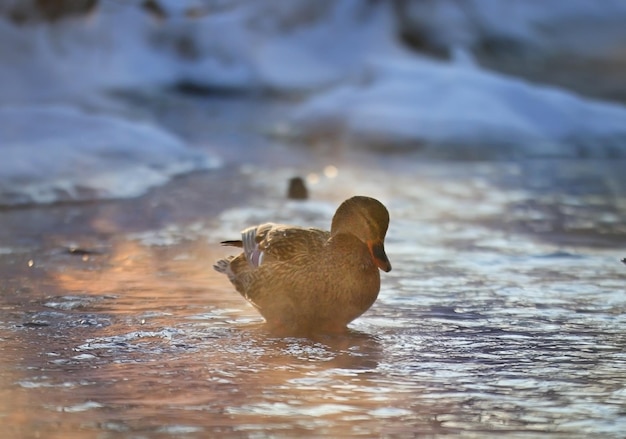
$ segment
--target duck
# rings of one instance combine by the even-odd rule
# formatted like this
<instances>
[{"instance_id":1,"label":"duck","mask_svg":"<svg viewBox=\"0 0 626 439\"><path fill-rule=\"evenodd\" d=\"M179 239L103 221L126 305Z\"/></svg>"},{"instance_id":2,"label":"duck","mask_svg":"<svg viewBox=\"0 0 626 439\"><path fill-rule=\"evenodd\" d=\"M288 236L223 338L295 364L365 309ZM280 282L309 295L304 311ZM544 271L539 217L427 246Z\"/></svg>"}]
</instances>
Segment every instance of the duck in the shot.
<instances>
[{"instance_id":1,"label":"duck","mask_svg":"<svg viewBox=\"0 0 626 439\"><path fill-rule=\"evenodd\" d=\"M385 252L384 241L389 224L389 212L379 200L365 196L353 196L339 205L332 219L330 231L275 223L266 223L246 228L242 231L240 240L221 241L221 245L242 248L242 253L218 260L213 266L216 271L225 274L235 288L262 316L270 329L286 333L341 333L347 331L347 325L371 307L377 298L380 290L380 270L390 272L391 264Z\"/></svg>"}]
</instances>

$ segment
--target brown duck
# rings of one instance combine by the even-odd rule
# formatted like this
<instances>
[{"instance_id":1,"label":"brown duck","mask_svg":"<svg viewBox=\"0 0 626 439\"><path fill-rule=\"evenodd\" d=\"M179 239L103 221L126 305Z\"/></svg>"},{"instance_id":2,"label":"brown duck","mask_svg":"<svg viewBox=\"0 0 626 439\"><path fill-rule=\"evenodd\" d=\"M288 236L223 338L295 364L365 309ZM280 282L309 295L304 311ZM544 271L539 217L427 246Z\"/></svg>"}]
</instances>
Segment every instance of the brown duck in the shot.
<instances>
[{"instance_id":1,"label":"brown duck","mask_svg":"<svg viewBox=\"0 0 626 439\"><path fill-rule=\"evenodd\" d=\"M362 196L355 196L343 202L333 216L330 232L312 228L305 228L269 223L251 227L242 231L242 240L224 241L222 245L242 247L243 253L217 261L214 267L218 272L225 273L238 292L257 308L272 329L294 332L341 332L346 329L346 325L367 310L376 300L380 287L379 268L389 273L391 266L384 249L384 240L389 222L389 215L385 206L373 198Z\"/></svg>"}]
</instances>

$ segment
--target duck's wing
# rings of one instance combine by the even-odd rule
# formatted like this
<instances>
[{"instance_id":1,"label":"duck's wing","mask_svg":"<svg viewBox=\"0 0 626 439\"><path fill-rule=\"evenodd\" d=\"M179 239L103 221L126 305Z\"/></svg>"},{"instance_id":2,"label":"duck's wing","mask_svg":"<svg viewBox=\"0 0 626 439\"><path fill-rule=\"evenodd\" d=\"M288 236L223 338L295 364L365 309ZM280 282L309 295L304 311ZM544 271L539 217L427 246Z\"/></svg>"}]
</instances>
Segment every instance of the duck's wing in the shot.
<instances>
[{"instance_id":1,"label":"duck's wing","mask_svg":"<svg viewBox=\"0 0 626 439\"><path fill-rule=\"evenodd\" d=\"M246 259L252 267L259 267L265 261L287 261L293 258L319 251L330 237L329 232L311 228L303 228L270 223L248 228L242 231L242 239L238 241L223 241L223 245L242 247Z\"/></svg>"}]
</instances>

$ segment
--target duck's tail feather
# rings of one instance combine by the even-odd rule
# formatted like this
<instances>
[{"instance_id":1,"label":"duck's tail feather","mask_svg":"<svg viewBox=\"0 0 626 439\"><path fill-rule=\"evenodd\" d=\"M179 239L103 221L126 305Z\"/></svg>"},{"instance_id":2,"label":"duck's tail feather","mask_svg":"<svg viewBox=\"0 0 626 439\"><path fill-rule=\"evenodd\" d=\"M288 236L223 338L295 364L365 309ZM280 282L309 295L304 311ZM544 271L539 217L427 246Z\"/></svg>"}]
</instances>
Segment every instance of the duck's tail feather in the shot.
<instances>
[{"instance_id":1,"label":"duck's tail feather","mask_svg":"<svg viewBox=\"0 0 626 439\"><path fill-rule=\"evenodd\" d=\"M243 242L240 240L226 240L228 241L223 241L219 243L223 246L231 246L236 247L243 248Z\"/></svg>"}]
</instances>

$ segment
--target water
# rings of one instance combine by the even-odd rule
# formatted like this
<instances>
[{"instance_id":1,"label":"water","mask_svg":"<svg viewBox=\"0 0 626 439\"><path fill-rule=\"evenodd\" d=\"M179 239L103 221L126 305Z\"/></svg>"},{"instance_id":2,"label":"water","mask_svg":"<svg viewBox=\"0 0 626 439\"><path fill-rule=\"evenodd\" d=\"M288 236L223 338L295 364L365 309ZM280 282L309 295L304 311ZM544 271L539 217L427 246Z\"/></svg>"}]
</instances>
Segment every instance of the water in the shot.
<instances>
[{"instance_id":1,"label":"water","mask_svg":"<svg viewBox=\"0 0 626 439\"><path fill-rule=\"evenodd\" d=\"M626 182L623 162L541 160L509 162L466 162L426 160L412 154L290 148L269 142L251 149L225 132L215 135L219 142L233 142L225 169L185 176L139 199L1 210L0 276L0 422L6 437L126 438L163 437L502 437L622 437L626 427L626 266L618 261L626 255ZM276 337L266 331L259 316L210 265L233 250L216 245L250 223L272 220L326 228L337 204L355 192L375 196L386 204L392 216L386 247L394 270L383 275L379 300L342 335L307 338ZM284 200L288 177L308 174L312 199L303 203ZM218 126L183 126L174 111L155 115L193 140ZM258 115L252 110L241 118L246 125Z\"/></svg>"}]
</instances>

